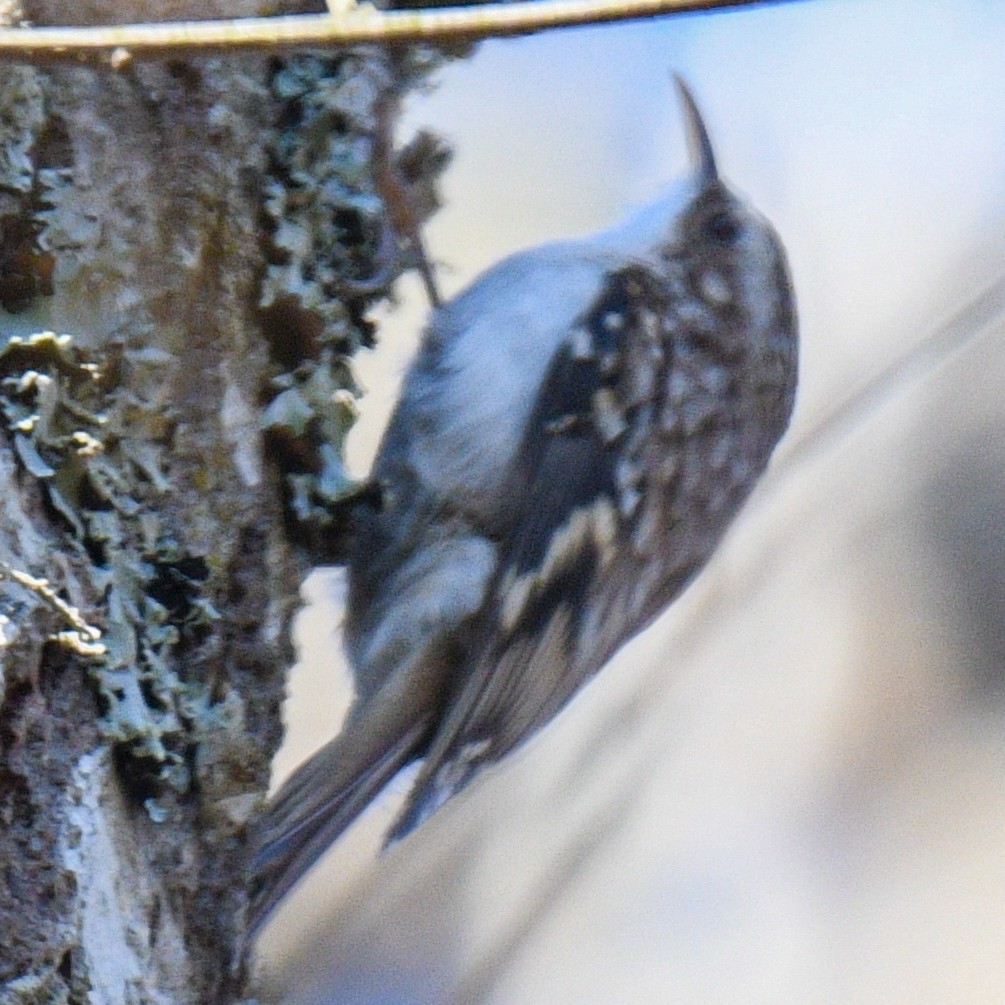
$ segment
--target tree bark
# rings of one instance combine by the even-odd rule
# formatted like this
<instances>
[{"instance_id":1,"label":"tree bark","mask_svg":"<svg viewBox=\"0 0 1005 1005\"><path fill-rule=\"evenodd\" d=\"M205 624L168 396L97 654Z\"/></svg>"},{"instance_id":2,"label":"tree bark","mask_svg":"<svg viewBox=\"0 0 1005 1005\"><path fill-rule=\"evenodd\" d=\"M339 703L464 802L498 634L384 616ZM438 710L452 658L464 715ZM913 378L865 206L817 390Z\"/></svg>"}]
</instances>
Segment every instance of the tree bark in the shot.
<instances>
[{"instance_id":1,"label":"tree bark","mask_svg":"<svg viewBox=\"0 0 1005 1005\"><path fill-rule=\"evenodd\" d=\"M241 993L245 828L267 784L269 761L279 741L284 672L292 657L288 630L313 544L338 526L331 509L351 487L340 466L339 447L354 415L347 355L371 337L363 295L338 296L342 276L376 274L386 211L371 177L378 135L374 109L402 78L380 51L359 49L320 57L239 56L112 65L0 68L0 330L0 698L0 1002L229 1002ZM95 0L73 5L76 24L259 13L259 3ZM41 1L0 7L0 18L43 24L66 20L65 4Z\"/></svg>"}]
</instances>

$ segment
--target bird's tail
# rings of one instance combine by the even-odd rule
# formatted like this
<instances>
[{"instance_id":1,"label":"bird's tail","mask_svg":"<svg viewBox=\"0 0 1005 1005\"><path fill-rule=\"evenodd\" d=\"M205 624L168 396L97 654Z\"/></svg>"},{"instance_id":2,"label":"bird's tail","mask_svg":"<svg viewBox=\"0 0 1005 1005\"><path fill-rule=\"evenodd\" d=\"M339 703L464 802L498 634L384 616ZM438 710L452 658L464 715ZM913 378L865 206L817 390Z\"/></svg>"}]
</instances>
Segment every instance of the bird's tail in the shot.
<instances>
[{"instance_id":1,"label":"bird's tail","mask_svg":"<svg viewBox=\"0 0 1005 1005\"><path fill-rule=\"evenodd\" d=\"M428 720L421 716L400 717L384 715L382 722L353 721L352 726L319 750L293 773L269 804L255 829L251 893L248 906L247 929L249 938L253 937L279 902L402 767L418 756L427 734ZM361 719L376 718L390 707L377 705L372 709L364 709Z\"/></svg>"}]
</instances>

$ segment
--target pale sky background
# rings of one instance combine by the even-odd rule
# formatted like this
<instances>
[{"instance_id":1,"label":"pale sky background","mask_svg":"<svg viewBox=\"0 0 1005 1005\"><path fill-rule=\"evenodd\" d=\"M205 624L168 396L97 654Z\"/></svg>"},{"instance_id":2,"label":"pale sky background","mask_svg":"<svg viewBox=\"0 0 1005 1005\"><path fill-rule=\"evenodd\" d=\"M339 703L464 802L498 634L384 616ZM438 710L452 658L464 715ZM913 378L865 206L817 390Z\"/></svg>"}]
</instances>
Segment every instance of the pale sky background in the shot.
<instances>
[{"instance_id":1,"label":"pale sky background","mask_svg":"<svg viewBox=\"0 0 1005 1005\"><path fill-rule=\"evenodd\" d=\"M1001 392L1005 344L999 320L952 359L899 383L849 429L765 484L707 572L668 616L617 658L552 727L386 855L374 857L394 793L343 840L262 941L270 988L286 1002L355 1005L560 1005L564 1003L1002 1003L1005 994L1005 716L996 687L1005 653L995 642L1005 591L1005 546L998 545L1005 500ZM508 251L605 227L681 174L686 155L669 69L690 81L710 130L722 173L774 222L789 250L802 323L801 385L795 421L779 460L844 396L1005 275L1005 4L959 0L813 0L778 7L560 32L483 44L474 57L443 69L437 90L411 101L402 135L421 124L445 133L457 151L444 183L447 205L428 228L428 242L448 296ZM328 603L310 607L300 633L314 660L294 677L281 774L335 731L346 691L335 665L337 611ZM377 349L358 366L371 392L351 449L356 470L364 472L424 315L419 285L406 279ZM316 576L308 592L327 599L338 587Z\"/></svg>"}]
</instances>

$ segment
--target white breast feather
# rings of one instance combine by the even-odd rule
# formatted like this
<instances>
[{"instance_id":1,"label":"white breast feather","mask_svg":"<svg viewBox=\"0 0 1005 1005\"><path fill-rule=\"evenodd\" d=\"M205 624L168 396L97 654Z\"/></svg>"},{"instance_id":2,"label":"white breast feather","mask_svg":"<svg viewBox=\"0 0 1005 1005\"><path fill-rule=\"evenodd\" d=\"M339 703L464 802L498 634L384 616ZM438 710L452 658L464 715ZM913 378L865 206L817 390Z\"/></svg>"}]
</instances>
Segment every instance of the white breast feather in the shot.
<instances>
[{"instance_id":1,"label":"white breast feather","mask_svg":"<svg viewBox=\"0 0 1005 1005\"><path fill-rule=\"evenodd\" d=\"M581 244L572 242L538 248L503 261L442 310L434 324L449 337L435 393L425 395L421 387L410 388L416 406L437 434L415 441L412 461L423 480L445 493L497 498L501 480L505 478L552 357L601 286L603 274L624 264L623 258L607 254L586 255ZM463 337L450 339L450 332L463 332Z\"/></svg>"},{"instance_id":2,"label":"white breast feather","mask_svg":"<svg viewBox=\"0 0 1005 1005\"><path fill-rule=\"evenodd\" d=\"M439 312L431 324L446 345L442 364L435 372L436 388L430 386L429 372L421 367L412 372L405 394L414 413L436 433L413 441L412 462L421 478L440 492L477 509L490 506L498 497L553 355L602 288L604 276L633 262L645 263L659 246L672 240L675 219L694 195L694 183L684 180L656 202L637 211L618 226L586 240L554 243L516 254L497 264Z\"/></svg>"}]
</instances>

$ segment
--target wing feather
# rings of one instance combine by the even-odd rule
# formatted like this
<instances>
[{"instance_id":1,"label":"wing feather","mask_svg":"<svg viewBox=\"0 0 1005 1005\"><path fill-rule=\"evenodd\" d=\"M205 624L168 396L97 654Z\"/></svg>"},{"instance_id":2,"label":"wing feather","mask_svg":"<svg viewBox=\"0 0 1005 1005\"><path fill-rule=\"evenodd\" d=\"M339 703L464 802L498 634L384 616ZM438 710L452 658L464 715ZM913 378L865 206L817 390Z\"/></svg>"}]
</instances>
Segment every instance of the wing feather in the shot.
<instances>
[{"instance_id":1,"label":"wing feather","mask_svg":"<svg viewBox=\"0 0 1005 1005\"><path fill-rule=\"evenodd\" d=\"M391 835L393 840L413 828L466 783L483 763L498 759L548 721L625 639L643 627L655 606L651 594L682 586L654 581L644 568L652 559L633 546L632 538L640 513L632 498L639 490L623 473L630 454L642 448L658 410L656 396L667 383L668 337L664 285L638 264L611 273L598 297L560 346L551 364L511 469L512 530L499 545L499 560L456 695L433 740L406 809ZM652 591L639 591L638 583L649 579ZM671 578L687 579L690 568Z\"/></svg>"}]
</instances>

